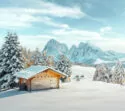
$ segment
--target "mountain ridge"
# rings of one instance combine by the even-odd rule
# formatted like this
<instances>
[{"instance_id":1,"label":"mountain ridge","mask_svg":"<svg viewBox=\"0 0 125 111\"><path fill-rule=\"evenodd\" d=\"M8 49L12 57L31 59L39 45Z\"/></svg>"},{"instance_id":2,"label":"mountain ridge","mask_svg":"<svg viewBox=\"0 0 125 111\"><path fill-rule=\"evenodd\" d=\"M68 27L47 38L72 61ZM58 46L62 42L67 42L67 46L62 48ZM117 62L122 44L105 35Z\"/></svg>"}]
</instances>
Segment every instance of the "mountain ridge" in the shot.
<instances>
[{"instance_id":1,"label":"mountain ridge","mask_svg":"<svg viewBox=\"0 0 125 111\"><path fill-rule=\"evenodd\" d=\"M104 51L100 48L92 44L88 43L80 42L78 46L74 45L71 46L71 48L68 48L68 46L66 44L58 42L57 40L53 39L52 39L48 41L43 50L44 51L46 51L47 55L52 56L56 59L57 59L59 55L63 54L67 56L73 63L83 63L91 65L95 63L97 59L98 60L99 59L103 61L113 61L123 58L125 58L125 53L122 53L116 52L112 50Z\"/></svg>"}]
</instances>

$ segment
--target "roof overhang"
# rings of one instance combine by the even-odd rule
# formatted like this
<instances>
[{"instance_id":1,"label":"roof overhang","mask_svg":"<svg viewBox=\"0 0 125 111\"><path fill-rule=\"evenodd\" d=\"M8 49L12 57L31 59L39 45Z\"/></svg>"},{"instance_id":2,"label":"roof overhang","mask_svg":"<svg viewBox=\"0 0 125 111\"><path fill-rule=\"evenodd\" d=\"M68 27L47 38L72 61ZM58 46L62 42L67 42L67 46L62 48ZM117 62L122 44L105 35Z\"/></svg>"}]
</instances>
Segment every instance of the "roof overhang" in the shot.
<instances>
[{"instance_id":1,"label":"roof overhang","mask_svg":"<svg viewBox=\"0 0 125 111\"><path fill-rule=\"evenodd\" d=\"M55 70L54 68L48 67L47 66L38 66L39 68L38 68L39 70L36 70L37 69L37 66L32 66L28 68L16 73L15 75L16 75L17 78L24 78L24 79L29 79L40 73L46 71L46 70L51 70L59 74L61 77L67 77L67 75L65 73L63 73L61 71ZM34 70L30 70L30 68L33 68ZM35 72L34 70L36 70ZM36 69L35 68L36 68ZM41 68L41 69L40 69Z\"/></svg>"}]
</instances>

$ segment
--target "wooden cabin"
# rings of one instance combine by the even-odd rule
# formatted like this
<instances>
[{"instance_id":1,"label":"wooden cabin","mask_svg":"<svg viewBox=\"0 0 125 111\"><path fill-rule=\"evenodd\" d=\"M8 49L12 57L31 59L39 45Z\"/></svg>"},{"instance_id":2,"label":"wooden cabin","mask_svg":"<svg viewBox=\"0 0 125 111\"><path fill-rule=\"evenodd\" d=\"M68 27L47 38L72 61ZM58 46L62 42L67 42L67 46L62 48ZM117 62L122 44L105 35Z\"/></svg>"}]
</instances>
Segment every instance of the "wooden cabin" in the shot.
<instances>
[{"instance_id":1,"label":"wooden cabin","mask_svg":"<svg viewBox=\"0 0 125 111\"><path fill-rule=\"evenodd\" d=\"M32 66L24 70L17 73L17 77L19 78L19 86L20 90L25 90L29 91L36 90L48 89L55 88L59 88L60 78L62 77L66 77L66 74L61 73L61 72L49 67L45 66Z\"/></svg>"}]
</instances>

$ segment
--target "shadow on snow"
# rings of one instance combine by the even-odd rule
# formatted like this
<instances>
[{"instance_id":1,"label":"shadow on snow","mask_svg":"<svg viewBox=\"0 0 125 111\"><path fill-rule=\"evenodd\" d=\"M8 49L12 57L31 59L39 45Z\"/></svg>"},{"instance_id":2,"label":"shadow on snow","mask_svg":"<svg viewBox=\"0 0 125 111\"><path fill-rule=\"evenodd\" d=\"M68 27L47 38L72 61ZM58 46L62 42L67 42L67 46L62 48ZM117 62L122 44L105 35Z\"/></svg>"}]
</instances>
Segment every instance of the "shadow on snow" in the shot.
<instances>
[{"instance_id":1,"label":"shadow on snow","mask_svg":"<svg viewBox=\"0 0 125 111\"><path fill-rule=\"evenodd\" d=\"M0 92L0 98L4 98L13 96L20 95L28 93L27 91L19 91L19 89L13 89L11 90Z\"/></svg>"},{"instance_id":2,"label":"shadow on snow","mask_svg":"<svg viewBox=\"0 0 125 111\"><path fill-rule=\"evenodd\" d=\"M46 92L51 91L53 90L54 92L55 90L58 91L55 89L56 90L52 89L45 89L32 91L31 92L25 91L21 91L18 89L11 89L11 90L0 92L0 99L3 98L15 96L20 95L31 93L35 93L44 92L48 91Z\"/></svg>"}]
</instances>

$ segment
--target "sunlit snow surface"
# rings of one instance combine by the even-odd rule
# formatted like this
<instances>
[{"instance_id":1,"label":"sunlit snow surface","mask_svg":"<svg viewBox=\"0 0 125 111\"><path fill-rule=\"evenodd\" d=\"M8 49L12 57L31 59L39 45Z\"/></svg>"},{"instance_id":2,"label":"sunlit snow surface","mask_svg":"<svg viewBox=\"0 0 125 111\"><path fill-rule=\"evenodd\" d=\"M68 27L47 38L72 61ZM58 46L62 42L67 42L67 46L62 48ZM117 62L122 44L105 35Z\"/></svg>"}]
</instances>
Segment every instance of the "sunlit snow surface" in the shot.
<instances>
[{"instance_id":1,"label":"sunlit snow surface","mask_svg":"<svg viewBox=\"0 0 125 111\"><path fill-rule=\"evenodd\" d=\"M73 66L72 70L73 74L71 83L61 83L61 88L59 89L49 90L30 92L32 93L26 92L20 92L17 90L12 90L0 93L0 111L125 111L125 87L119 85L109 84L101 82L93 82L92 79L95 69L90 67ZM86 76L85 77L85 78L78 82L77 82L73 79L75 75L79 75L77 74Z\"/></svg>"}]
</instances>

